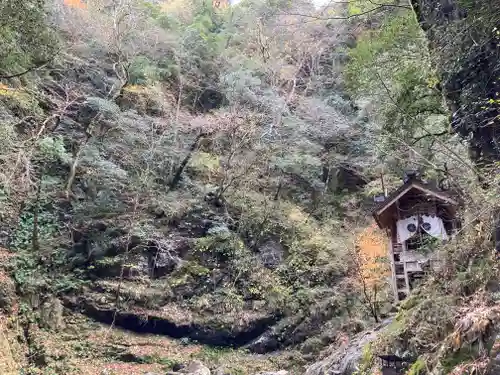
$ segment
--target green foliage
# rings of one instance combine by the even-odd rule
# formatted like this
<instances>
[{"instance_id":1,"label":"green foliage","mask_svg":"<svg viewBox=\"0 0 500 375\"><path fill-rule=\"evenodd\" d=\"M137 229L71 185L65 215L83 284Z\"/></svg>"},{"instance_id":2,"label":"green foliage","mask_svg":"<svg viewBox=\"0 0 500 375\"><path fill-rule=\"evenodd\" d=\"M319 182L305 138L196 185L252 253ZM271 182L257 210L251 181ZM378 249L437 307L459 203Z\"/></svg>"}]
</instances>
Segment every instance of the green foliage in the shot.
<instances>
[{"instance_id":1,"label":"green foliage","mask_svg":"<svg viewBox=\"0 0 500 375\"><path fill-rule=\"evenodd\" d=\"M345 255L345 250L340 239L335 242L331 241L328 232L335 223L321 223L312 218L295 204L288 202L277 202L268 201L262 196L248 194L244 197L239 197L232 202L244 211L240 219L240 226L242 233L247 233L257 239L269 236L279 236L282 245L286 247L288 255L285 262L277 269L281 282L276 284L277 294L285 297L290 293L300 297L303 286L311 287L322 284L329 280L335 280L346 272L346 263L341 261ZM266 280L261 275L259 280ZM306 306L308 301L303 300Z\"/></svg>"},{"instance_id":2,"label":"green foliage","mask_svg":"<svg viewBox=\"0 0 500 375\"><path fill-rule=\"evenodd\" d=\"M0 5L0 73L11 74L22 72L24 69L28 69L45 62L53 57L54 52L57 47L57 41L53 31L49 29L46 20L44 0L27 0L25 1L2 1Z\"/></svg>"},{"instance_id":3,"label":"green foliage","mask_svg":"<svg viewBox=\"0 0 500 375\"><path fill-rule=\"evenodd\" d=\"M352 16L361 14L364 11L361 6L358 5L356 1L349 1L348 8L348 13L351 17Z\"/></svg>"},{"instance_id":4,"label":"green foliage","mask_svg":"<svg viewBox=\"0 0 500 375\"><path fill-rule=\"evenodd\" d=\"M139 362L152 364L157 363L162 365L165 366L165 370L171 370L177 363L178 362L167 357L162 357L157 354L152 354L154 355L147 355L141 358Z\"/></svg>"},{"instance_id":5,"label":"green foliage","mask_svg":"<svg viewBox=\"0 0 500 375\"><path fill-rule=\"evenodd\" d=\"M217 255L222 260L242 255L245 251L245 245L238 237L227 230L227 228L222 228L218 231L215 227L212 231L213 235L200 238L196 242L196 249L201 252L210 252Z\"/></svg>"},{"instance_id":6,"label":"green foliage","mask_svg":"<svg viewBox=\"0 0 500 375\"><path fill-rule=\"evenodd\" d=\"M65 148L64 141L62 136L47 136L40 139L37 143L39 150L40 156L44 162L52 163L56 162L60 162L67 163L71 160L71 157Z\"/></svg>"},{"instance_id":7,"label":"green foliage","mask_svg":"<svg viewBox=\"0 0 500 375\"><path fill-rule=\"evenodd\" d=\"M231 312L235 312L242 311L245 303L244 297L236 288L232 287L227 287L222 290L216 292L213 297L213 302L214 309L217 313L226 314Z\"/></svg>"},{"instance_id":8,"label":"green foliage","mask_svg":"<svg viewBox=\"0 0 500 375\"><path fill-rule=\"evenodd\" d=\"M210 271L209 269L195 262L189 262L183 267L182 271L186 272L189 275L196 277L204 277L208 275L209 275Z\"/></svg>"},{"instance_id":9,"label":"green foliage","mask_svg":"<svg viewBox=\"0 0 500 375\"><path fill-rule=\"evenodd\" d=\"M441 364L445 372L449 373L458 365L462 363L472 361L477 358L478 355L477 348L470 347L468 348L462 348L458 351L452 353L448 356L441 360Z\"/></svg>"},{"instance_id":10,"label":"green foliage","mask_svg":"<svg viewBox=\"0 0 500 375\"><path fill-rule=\"evenodd\" d=\"M356 47L348 51L350 58L346 71L346 78L349 90L356 98L368 98L376 104L376 114L371 119L382 124L379 130L367 125L367 130L374 139L375 151L379 158L386 159L396 150L401 153L407 152L406 144L412 139L431 133L444 132L447 119L442 103L441 94L436 88L438 80L431 67L424 35L411 11L396 11L386 17L380 28L366 31L358 38ZM433 157L433 152L427 149L427 145L432 145L432 137L424 138L417 145L421 154L430 159Z\"/></svg>"},{"instance_id":11,"label":"green foliage","mask_svg":"<svg viewBox=\"0 0 500 375\"><path fill-rule=\"evenodd\" d=\"M303 305L302 305L298 294L294 294L293 288L289 285L289 281L284 278L272 273L267 270L260 270L251 275L247 288L247 292L253 299L265 301L268 308L278 311L288 311L299 310Z\"/></svg>"},{"instance_id":12,"label":"green foliage","mask_svg":"<svg viewBox=\"0 0 500 375\"><path fill-rule=\"evenodd\" d=\"M160 81L165 81L176 72L176 68L173 62L168 60L162 61L152 61L148 56L138 56L132 60L131 64L128 70L129 78L129 83L132 85L150 85Z\"/></svg>"},{"instance_id":13,"label":"green foliage","mask_svg":"<svg viewBox=\"0 0 500 375\"><path fill-rule=\"evenodd\" d=\"M203 301L203 298L197 301L197 305L207 305L212 306L219 311L240 311L244 305L243 297L265 301L267 308L282 310L291 299L291 289L287 284L287 280L281 280L279 274L266 269L258 261L245 245L239 237L226 231L217 231L215 227L212 235L198 239L196 243L196 250L203 259L210 255L211 259L202 261L216 272L222 268L229 278L231 284L219 291L214 291L213 296L208 297L212 302ZM199 276L209 276L209 270L203 267L203 273ZM195 275L193 271L188 268L183 269L191 275ZM190 261L189 265L194 264Z\"/></svg>"},{"instance_id":14,"label":"green foliage","mask_svg":"<svg viewBox=\"0 0 500 375\"><path fill-rule=\"evenodd\" d=\"M464 294L469 294L473 290L475 290L485 284L489 280L494 279L497 271L489 258L480 258L466 269L460 267L460 268L456 270L456 275L450 284L456 292L460 292Z\"/></svg>"},{"instance_id":15,"label":"green foliage","mask_svg":"<svg viewBox=\"0 0 500 375\"><path fill-rule=\"evenodd\" d=\"M228 37L224 32L225 14L214 11L210 1L192 1L189 5L193 12L188 22L183 23L167 14L158 17L157 22L164 28L178 34L178 43L173 53L173 57L169 58L162 69L167 71L163 75L182 80L185 95L184 102L190 105L198 100L206 87L213 88L217 87L219 63L224 44Z\"/></svg>"},{"instance_id":16,"label":"green foliage","mask_svg":"<svg viewBox=\"0 0 500 375\"><path fill-rule=\"evenodd\" d=\"M426 363L424 359L420 358L418 360L413 363L407 373L407 375L425 375L426 371Z\"/></svg>"},{"instance_id":17,"label":"green foliage","mask_svg":"<svg viewBox=\"0 0 500 375\"><path fill-rule=\"evenodd\" d=\"M12 275L21 293L35 293L41 291L49 291L56 294L78 289L84 281L76 277L69 269L70 264L67 254L67 249L61 246L61 234L63 229L59 221L57 210L51 197L47 194L47 190L53 189L54 185L59 186L59 180L45 176L40 183L41 193L34 198L27 201L25 206L19 217L17 226L12 236L10 247L16 253L10 266ZM53 151L53 147L49 147L49 151ZM50 140L48 145L53 146Z\"/></svg>"},{"instance_id":18,"label":"green foliage","mask_svg":"<svg viewBox=\"0 0 500 375\"><path fill-rule=\"evenodd\" d=\"M19 217L18 225L12 239L11 248L16 251L26 251L31 249L35 217L35 211L38 211L37 215L38 217L38 237L41 243L50 242L58 230L58 226L55 215L49 210L42 210L39 204L28 206Z\"/></svg>"},{"instance_id":19,"label":"green foliage","mask_svg":"<svg viewBox=\"0 0 500 375\"><path fill-rule=\"evenodd\" d=\"M371 11L377 8L382 4L392 4L392 0L383 0L376 3L369 0L348 0L348 16L355 16L367 14L369 17Z\"/></svg>"},{"instance_id":20,"label":"green foliage","mask_svg":"<svg viewBox=\"0 0 500 375\"><path fill-rule=\"evenodd\" d=\"M213 174L217 173L220 168L221 160L217 155L209 153L199 151L194 153L191 159L189 164L189 168L193 170L193 172L200 175L204 175L209 177Z\"/></svg>"},{"instance_id":21,"label":"green foliage","mask_svg":"<svg viewBox=\"0 0 500 375\"><path fill-rule=\"evenodd\" d=\"M367 375L372 371L370 371L373 365L375 360L375 356L373 350L372 344L370 343L363 347L361 360L359 366L359 370L355 372L355 375Z\"/></svg>"},{"instance_id":22,"label":"green foliage","mask_svg":"<svg viewBox=\"0 0 500 375\"><path fill-rule=\"evenodd\" d=\"M380 55L386 53L390 54L396 52L396 48L402 49L406 52L415 43L422 43L418 40L422 37L421 31L414 19L414 15L409 12L405 12L404 14L391 16L385 20L379 29L365 31L358 40L355 48L349 51L349 55L353 58L353 62L349 64L348 80L356 80L355 76L351 77L350 75L361 71L365 66L375 62ZM357 86L357 90L361 90L364 86ZM366 84L366 81L357 81ZM361 79L366 77L356 78Z\"/></svg>"},{"instance_id":23,"label":"green foliage","mask_svg":"<svg viewBox=\"0 0 500 375\"><path fill-rule=\"evenodd\" d=\"M0 104L3 104L10 112L16 116L20 117L27 116L39 116L44 113L38 105L38 101L35 96L27 91L20 89L16 88L12 88L2 84L0 84Z\"/></svg>"},{"instance_id":24,"label":"green foliage","mask_svg":"<svg viewBox=\"0 0 500 375\"><path fill-rule=\"evenodd\" d=\"M101 116L103 119L112 120L116 120L120 113L120 109L117 104L112 101L105 99L97 97L88 97L86 100L87 110L84 115L86 115L85 120L89 121L89 123L94 120L97 115Z\"/></svg>"},{"instance_id":25,"label":"green foliage","mask_svg":"<svg viewBox=\"0 0 500 375\"><path fill-rule=\"evenodd\" d=\"M17 253L12 266L12 273L15 281L21 294L28 295L31 293L50 292L55 294L66 293L77 290L86 283L68 270L68 260L66 250L58 248L44 255L30 251L22 251Z\"/></svg>"},{"instance_id":26,"label":"green foliage","mask_svg":"<svg viewBox=\"0 0 500 375\"><path fill-rule=\"evenodd\" d=\"M245 349L240 349L234 350L236 349L223 348L215 347L203 346L202 350L194 355L194 356L202 361L218 364L224 357L228 356L231 357L240 354L244 354L246 353Z\"/></svg>"}]
</instances>

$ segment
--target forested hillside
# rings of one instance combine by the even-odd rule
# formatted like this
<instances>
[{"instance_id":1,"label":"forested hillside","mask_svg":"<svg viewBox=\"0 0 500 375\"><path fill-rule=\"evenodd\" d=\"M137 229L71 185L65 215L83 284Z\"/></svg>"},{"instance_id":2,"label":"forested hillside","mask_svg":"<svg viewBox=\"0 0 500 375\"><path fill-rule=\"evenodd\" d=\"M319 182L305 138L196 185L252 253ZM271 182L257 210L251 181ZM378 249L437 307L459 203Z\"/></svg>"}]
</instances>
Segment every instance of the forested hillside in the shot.
<instances>
[{"instance_id":1,"label":"forested hillside","mask_svg":"<svg viewBox=\"0 0 500 375\"><path fill-rule=\"evenodd\" d=\"M0 373L5 374L251 374L380 374L379 354L395 354L407 360L406 374L500 374L500 276L496 251L500 251L499 95L500 5L488 0L352 0L346 1L266 0L216 1L208 0L0 0L0 331ZM436 248L445 261L441 270L432 273L404 302L396 304L389 284L386 234L378 229L371 216L376 197L399 188L407 170L415 170L427 182L458 196L461 230L453 240Z\"/></svg>"}]
</instances>

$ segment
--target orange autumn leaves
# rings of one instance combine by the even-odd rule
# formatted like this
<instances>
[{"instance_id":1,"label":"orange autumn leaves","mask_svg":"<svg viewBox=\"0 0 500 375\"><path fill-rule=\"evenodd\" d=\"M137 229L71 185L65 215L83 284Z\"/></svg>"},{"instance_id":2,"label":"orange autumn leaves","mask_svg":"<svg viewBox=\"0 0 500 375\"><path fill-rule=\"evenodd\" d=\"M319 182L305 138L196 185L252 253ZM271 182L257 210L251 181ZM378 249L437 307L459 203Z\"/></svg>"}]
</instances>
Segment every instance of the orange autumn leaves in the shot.
<instances>
[{"instance_id":1,"label":"orange autumn leaves","mask_svg":"<svg viewBox=\"0 0 500 375\"><path fill-rule=\"evenodd\" d=\"M81 0L64 0L64 4L68 6L73 8L84 9L86 8L86 4Z\"/></svg>"},{"instance_id":2,"label":"orange autumn leaves","mask_svg":"<svg viewBox=\"0 0 500 375\"><path fill-rule=\"evenodd\" d=\"M387 261L387 239L383 232L378 229L374 223L363 230L358 236L356 240L356 262L359 269L358 276L363 278L367 286L374 287L384 283L389 275L389 265Z\"/></svg>"}]
</instances>

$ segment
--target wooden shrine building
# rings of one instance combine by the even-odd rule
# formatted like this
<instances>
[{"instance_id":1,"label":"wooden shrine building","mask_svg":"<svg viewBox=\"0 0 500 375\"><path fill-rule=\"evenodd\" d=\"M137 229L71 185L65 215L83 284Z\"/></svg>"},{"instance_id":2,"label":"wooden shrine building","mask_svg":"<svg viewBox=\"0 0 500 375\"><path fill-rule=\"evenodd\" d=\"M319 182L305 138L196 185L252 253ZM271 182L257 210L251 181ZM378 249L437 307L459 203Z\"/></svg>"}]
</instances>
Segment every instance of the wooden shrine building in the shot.
<instances>
[{"instance_id":1,"label":"wooden shrine building","mask_svg":"<svg viewBox=\"0 0 500 375\"><path fill-rule=\"evenodd\" d=\"M387 233L389 240L389 247L388 251L391 267L391 282L396 301L403 300L425 274L426 270L438 268L440 262L434 250L436 242L446 241L455 235L459 224L455 214L459 203L444 191L434 188L418 179L415 173L407 176L405 182L402 186L378 203L373 212L374 217L379 227Z\"/></svg>"}]
</instances>

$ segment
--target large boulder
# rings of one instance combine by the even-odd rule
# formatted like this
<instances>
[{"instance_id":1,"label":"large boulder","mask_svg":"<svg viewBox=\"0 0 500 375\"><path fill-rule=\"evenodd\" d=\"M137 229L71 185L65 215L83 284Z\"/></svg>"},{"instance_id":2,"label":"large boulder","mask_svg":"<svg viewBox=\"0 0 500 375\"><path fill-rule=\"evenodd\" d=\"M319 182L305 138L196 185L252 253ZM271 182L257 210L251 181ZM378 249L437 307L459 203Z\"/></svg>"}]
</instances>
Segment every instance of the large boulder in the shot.
<instances>
[{"instance_id":1,"label":"large boulder","mask_svg":"<svg viewBox=\"0 0 500 375\"><path fill-rule=\"evenodd\" d=\"M189 241L183 237L170 237L170 238L151 241L148 246L150 259L151 275L156 278L165 276L173 271L183 263L182 256L190 247Z\"/></svg>"},{"instance_id":2,"label":"large boulder","mask_svg":"<svg viewBox=\"0 0 500 375\"><path fill-rule=\"evenodd\" d=\"M117 100L118 105L124 110L136 110L139 114L143 115L160 116L164 111L164 106L165 98L163 98L161 92L145 86L131 85L124 88Z\"/></svg>"},{"instance_id":3,"label":"large boulder","mask_svg":"<svg viewBox=\"0 0 500 375\"><path fill-rule=\"evenodd\" d=\"M4 312L8 313L12 312L12 310L16 302L16 290L14 281L2 270L0 270L0 310L4 311Z\"/></svg>"},{"instance_id":4,"label":"large boulder","mask_svg":"<svg viewBox=\"0 0 500 375\"><path fill-rule=\"evenodd\" d=\"M195 360L191 362L190 362L183 372L190 375L211 375L211 372L208 367L205 366L201 361Z\"/></svg>"},{"instance_id":5,"label":"large boulder","mask_svg":"<svg viewBox=\"0 0 500 375\"><path fill-rule=\"evenodd\" d=\"M284 256L284 249L281 243L277 241L273 240L267 240L260 246L258 250L261 258L261 260L265 267L270 268L275 268L281 264Z\"/></svg>"},{"instance_id":6,"label":"large boulder","mask_svg":"<svg viewBox=\"0 0 500 375\"><path fill-rule=\"evenodd\" d=\"M362 332L349 341L347 341L339 345L332 346L332 351L329 356L313 364L307 368L305 375L322 375L326 374L345 375L352 375L357 371L363 355L363 349L370 343L376 339L382 329L392 322L392 317L383 322L373 330Z\"/></svg>"},{"instance_id":7,"label":"large boulder","mask_svg":"<svg viewBox=\"0 0 500 375\"><path fill-rule=\"evenodd\" d=\"M250 351L261 354L273 351L279 348L280 344L279 338L279 333L275 329L271 329L250 343L247 347Z\"/></svg>"},{"instance_id":8,"label":"large boulder","mask_svg":"<svg viewBox=\"0 0 500 375\"><path fill-rule=\"evenodd\" d=\"M64 329L65 325L63 316L63 312L64 308L60 300L54 297L51 297L41 304L40 311L40 326L54 331L59 331Z\"/></svg>"},{"instance_id":9,"label":"large boulder","mask_svg":"<svg viewBox=\"0 0 500 375\"><path fill-rule=\"evenodd\" d=\"M119 116L120 112L120 108L112 101L97 97L88 97L80 106L78 110L77 115L76 121L84 125L88 125L95 121L98 121L103 124L107 122L115 121Z\"/></svg>"},{"instance_id":10,"label":"large boulder","mask_svg":"<svg viewBox=\"0 0 500 375\"><path fill-rule=\"evenodd\" d=\"M2 229L5 227L2 225L0 225L0 248L4 247L2 246L7 246L7 245L9 241L9 233L8 228ZM0 218L1 219L2 219L1 215Z\"/></svg>"},{"instance_id":11,"label":"large boulder","mask_svg":"<svg viewBox=\"0 0 500 375\"><path fill-rule=\"evenodd\" d=\"M212 375L231 375L230 372L226 371L223 367L220 367L216 369L212 372Z\"/></svg>"}]
</instances>

